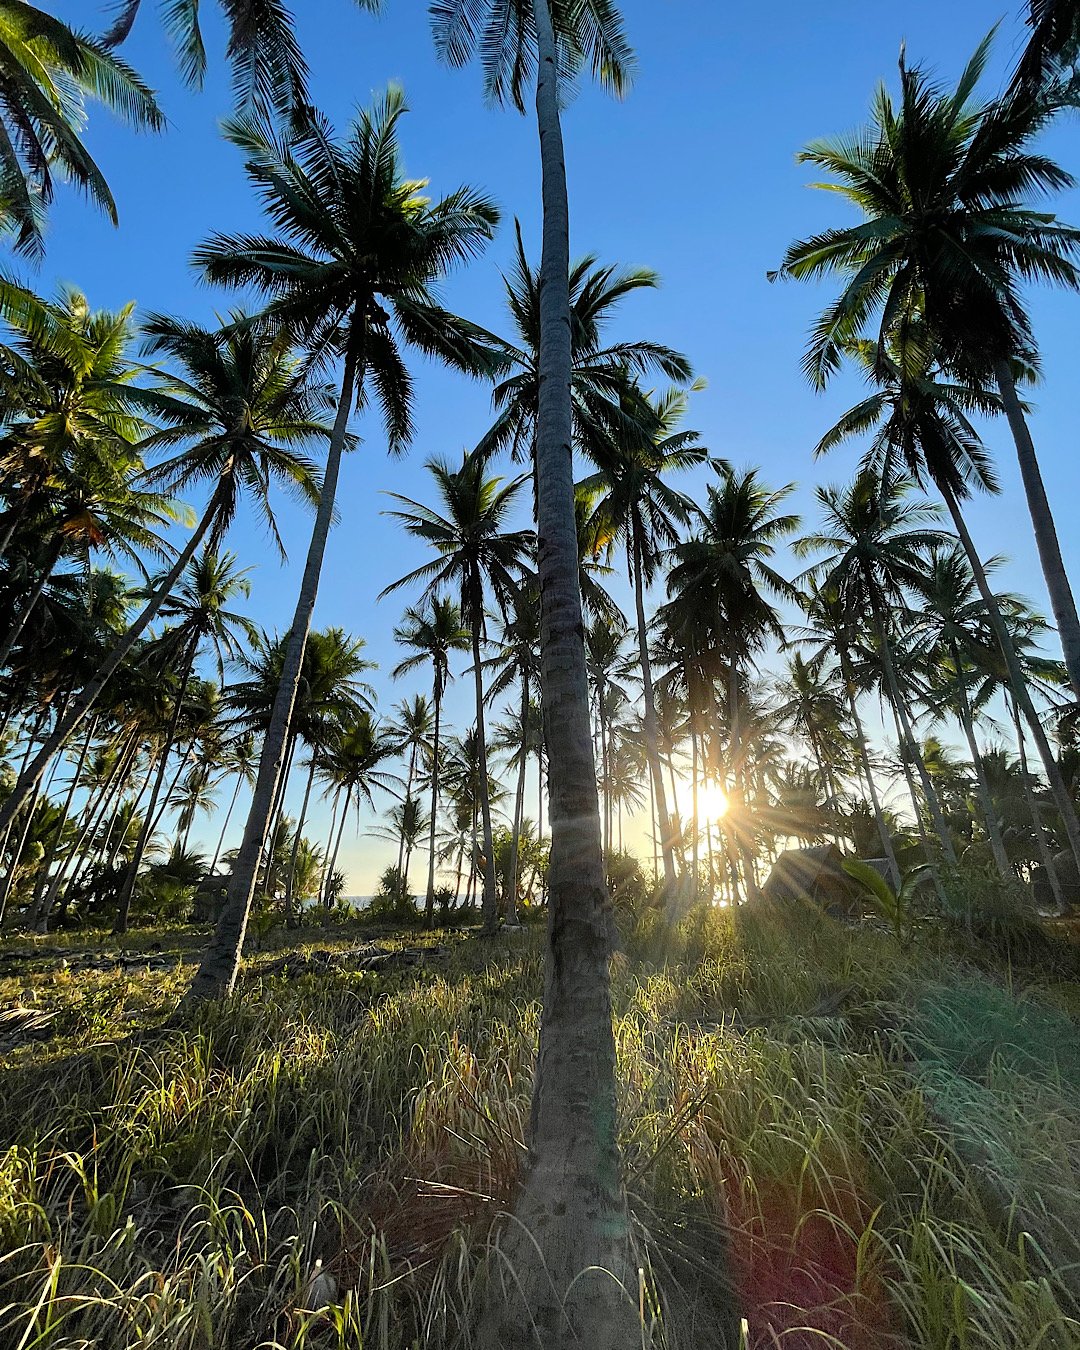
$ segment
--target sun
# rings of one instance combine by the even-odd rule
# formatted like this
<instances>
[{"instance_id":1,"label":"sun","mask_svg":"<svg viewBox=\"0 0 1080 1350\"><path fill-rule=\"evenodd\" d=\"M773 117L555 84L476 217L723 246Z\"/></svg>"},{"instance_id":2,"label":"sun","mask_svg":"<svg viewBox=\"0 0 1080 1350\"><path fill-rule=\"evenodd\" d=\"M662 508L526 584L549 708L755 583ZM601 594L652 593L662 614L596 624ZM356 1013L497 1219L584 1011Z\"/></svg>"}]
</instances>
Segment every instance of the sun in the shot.
<instances>
[{"instance_id":1,"label":"sun","mask_svg":"<svg viewBox=\"0 0 1080 1350\"><path fill-rule=\"evenodd\" d=\"M699 785L698 794L698 806L701 816L709 820L720 820L726 813L729 806L728 796L719 784L711 783Z\"/></svg>"}]
</instances>

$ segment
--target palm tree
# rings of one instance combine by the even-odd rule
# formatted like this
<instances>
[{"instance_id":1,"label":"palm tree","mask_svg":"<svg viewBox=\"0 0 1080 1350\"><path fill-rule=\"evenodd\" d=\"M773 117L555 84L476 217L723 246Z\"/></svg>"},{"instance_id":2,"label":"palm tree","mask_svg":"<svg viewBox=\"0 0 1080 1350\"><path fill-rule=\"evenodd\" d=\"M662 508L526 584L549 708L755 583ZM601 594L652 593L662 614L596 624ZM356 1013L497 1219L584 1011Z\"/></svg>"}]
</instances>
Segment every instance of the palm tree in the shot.
<instances>
[{"instance_id":1,"label":"palm tree","mask_svg":"<svg viewBox=\"0 0 1080 1350\"><path fill-rule=\"evenodd\" d=\"M278 230L277 237L214 236L195 255L209 280L232 286L255 286L269 298L266 317L323 359L340 356L343 364L339 399L318 511L311 539L272 721L265 737L253 801L219 925L189 992L190 999L205 999L229 992L236 981L259 860L269 827L335 503L341 461L351 410L363 406L372 386L382 409L390 451L402 450L412 435L412 384L401 353L406 344L466 372L491 375L495 369L489 349L478 342L479 330L447 313L434 301L433 288L448 270L479 252L491 237L499 215L483 195L464 187L433 205L420 194L422 183L404 178L397 132L406 107L401 91L392 87L372 112L362 112L345 142L336 142L327 123L316 115L291 145L278 144L249 120L230 123L227 135L247 154L247 171Z\"/></svg>"},{"instance_id":2,"label":"palm tree","mask_svg":"<svg viewBox=\"0 0 1080 1350\"><path fill-rule=\"evenodd\" d=\"M1029 0L1027 19L1031 34L1015 71L1011 92L1044 99L1060 80L1076 67L1080 54L1080 4L1075 0Z\"/></svg>"},{"instance_id":3,"label":"palm tree","mask_svg":"<svg viewBox=\"0 0 1080 1350\"><path fill-rule=\"evenodd\" d=\"M444 515L397 493L388 494L406 509L387 512L410 534L434 549L439 556L385 587L380 597L407 585L424 581L428 598L450 587L458 592L462 623L471 632L480 782L487 783L487 751L485 734L482 647L487 631L486 597L489 591L500 614L505 618L512 606L526 572L536 540L531 531L508 531L505 524L524 481L523 476L509 482L485 476L484 458L476 451L464 456L460 470L453 471L445 461L429 460L426 466L434 478ZM494 933L498 923L490 801L484 792L480 799L485 861L483 911L485 933Z\"/></svg>"},{"instance_id":4,"label":"palm tree","mask_svg":"<svg viewBox=\"0 0 1080 1350\"><path fill-rule=\"evenodd\" d=\"M150 478L176 491L209 482L213 487L199 522L135 618L106 652L37 754L26 765L13 790L0 808L0 833L31 794L54 754L87 716L111 678L135 648L204 541L216 550L245 493L250 496L274 533L268 489L271 484L291 486L309 498L317 495L313 465L294 448L328 433L320 417L325 395L311 381L285 342L259 325L241 325L236 315L227 329L212 332L168 319L152 319L147 327L152 347L173 357L184 373L164 376L156 388L140 392L139 400L168 425L147 439L154 446L184 445L184 450L152 469ZM245 417L237 419L236 407L245 408Z\"/></svg>"},{"instance_id":5,"label":"palm tree","mask_svg":"<svg viewBox=\"0 0 1080 1350\"><path fill-rule=\"evenodd\" d=\"M328 883L336 867L346 820L351 806L355 804L358 811L361 802L374 807L373 793L376 788L391 792L398 781L393 774L380 767L398 753L397 744L392 734L383 731L369 710L361 710L348 725L336 728L319 754L317 771L342 800L336 839L326 861L325 876ZM323 895L330 894L328 884Z\"/></svg>"},{"instance_id":6,"label":"palm tree","mask_svg":"<svg viewBox=\"0 0 1080 1350\"><path fill-rule=\"evenodd\" d=\"M893 616L906 610L905 592L920 579L928 553L945 539L934 524L939 508L911 497L913 482L901 478L881 479L865 467L847 489L820 487L814 492L823 514L822 528L796 541L795 548L800 555L825 554L809 571L826 590L834 590L852 617L850 622L855 630L866 620L874 641L864 652L869 665L879 667L888 702L895 716L905 774L913 763L945 858L955 866L958 859L935 790L914 737L910 709L898 660L899 651ZM921 819L914 784L908 777L917 819Z\"/></svg>"},{"instance_id":7,"label":"palm tree","mask_svg":"<svg viewBox=\"0 0 1080 1350\"><path fill-rule=\"evenodd\" d=\"M424 696L418 695L412 700L403 700L395 710L397 715L389 730L398 739L399 753L407 753L408 761L405 788L405 802L414 802L413 791L417 776L418 763L427 760L430 764L432 749L433 717L432 707ZM398 871L404 875L408 870L405 862L406 838L404 830L399 838Z\"/></svg>"},{"instance_id":8,"label":"palm tree","mask_svg":"<svg viewBox=\"0 0 1080 1350\"><path fill-rule=\"evenodd\" d=\"M609 737L610 724L609 717L613 696L625 702L629 696L622 682L631 677L634 663L624 650L630 629L625 621L614 623L597 617L585 629L586 666L595 702L599 747L604 857L610 857L612 843L612 802L609 790L611 765Z\"/></svg>"},{"instance_id":9,"label":"palm tree","mask_svg":"<svg viewBox=\"0 0 1080 1350\"><path fill-rule=\"evenodd\" d=\"M0 0L0 203L0 228L15 232L17 250L40 258L44 250L42 234L46 209L53 197L55 176L63 176L81 190L116 223L116 205L104 177L80 138L86 98L95 99L136 129L162 130L165 121L152 92L131 68L109 51L101 40L76 32L44 11L20 0Z\"/></svg>"},{"instance_id":10,"label":"palm tree","mask_svg":"<svg viewBox=\"0 0 1080 1350\"><path fill-rule=\"evenodd\" d=\"M551 809L547 974L529 1145L531 1162L516 1208L517 1222L507 1234L506 1269L514 1271L514 1284L489 1302L487 1334L492 1345L524 1346L534 1326L565 1326L596 1347L630 1345L638 1336L637 1319L628 1310L624 1292L636 1279L627 1207L619 1186L615 1099L615 1059L608 966L611 933L591 735L579 584L573 472L572 327L569 281L569 211L560 110L560 84L587 64L617 94L628 85L633 61L613 0L523 1L510 6L495 0L432 0L437 49L451 64L462 65L480 52L488 95L523 110L527 84L535 77L535 104L540 143L544 238L540 269L540 372L534 453L542 619L542 686ZM585 1271L605 1271L602 1277L582 1278Z\"/></svg>"},{"instance_id":11,"label":"palm tree","mask_svg":"<svg viewBox=\"0 0 1080 1350\"><path fill-rule=\"evenodd\" d=\"M813 143L799 157L834 175L828 186L858 207L864 222L792 244L784 258L782 274L802 279L837 273L845 280L844 290L815 324L803 366L819 389L840 364L846 345L880 311L879 351L887 352L895 331L918 315L938 362L969 380L995 379L1013 436L1042 565L1074 692L1080 699L1080 620L1061 556L1057 532L1015 381L1036 366L1037 351L1030 319L1018 289L1022 280L1046 280L1080 289L1080 270L1072 260L1080 250L1080 232L1024 204L1034 194L1046 195L1072 185L1073 179L1050 159L1029 147L1054 114L1053 104L1015 92L994 103L975 104L973 95L989 54L989 37L973 55L954 93L939 88L922 70L900 63L900 105L882 88L875 97L870 131L857 138Z\"/></svg>"},{"instance_id":12,"label":"palm tree","mask_svg":"<svg viewBox=\"0 0 1080 1350\"><path fill-rule=\"evenodd\" d=\"M429 861L424 920L430 928L433 921L436 858L435 833L439 802L441 761L441 723L443 698L447 682L451 679L450 656L452 652L469 650L471 639L469 630L463 625L460 610L455 602L433 595L425 609L410 607L405 611L402 624L394 630L394 640L414 653L394 667L393 676L397 678L425 664L430 664L432 671L432 692L433 724L431 758L431 794L429 814Z\"/></svg>"},{"instance_id":13,"label":"palm tree","mask_svg":"<svg viewBox=\"0 0 1080 1350\"><path fill-rule=\"evenodd\" d=\"M692 513L691 502L663 481L667 473L698 467L709 460L709 452L698 443L698 432L678 430L689 403L685 391L674 388L661 398L638 397L649 415L644 426L633 418L633 403L625 408L626 418L614 436L594 439L590 452L601 468L584 486L605 489L593 515L602 538L624 543L629 577L634 590L638 648L643 688L645 742L656 811L667 887L675 886L675 867L665 791L659 755L655 704L644 602L644 590L653 582L661 551L675 544Z\"/></svg>"},{"instance_id":14,"label":"palm tree","mask_svg":"<svg viewBox=\"0 0 1080 1350\"><path fill-rule=\"evenodd\" d=\"M793 483L772 491L764 486L753 469L738 473L724 469L720 488L710 485L695 537L675 545L667 585L670 600L661 613L668 630L681 635L680 643L700 659L705 657L711 678L704 686L711 705L713 698L712 681L721 669L726 675L726 703L736 810L730 813L730 826L742 825L738 835L746 884L752 894L756 888L752 850L747 846L749 819L738 808L746 803L741 720L741 687L750 664L770 638L783 642L783 628L768 596L795 601L796 590L770 563L778 542L795 531L800 518L779 509L794 489Z\"/></svg>"},{"instance_id":15,"label":"palm tree","mask_svg":"<svg viewBox=\"0 0 1080 1350\"><path fill-rule=\"evenodd\" d=\"M976 488L990 492L998 490L988 453L970 419L971 414L996 411L1001 402L979 382L949 382L936 367L932 344L925 340L922 321L917 317L906 322L901 340L891 342L887 349L866 339L848 344L847 349L874 384L873 392L844 414L818 444L815 454L828 451L852 436L874 433L865 463L869 471L885 479L895 474L897 461L917 485L929 478L943 497L960 541L1008 674L1012 695L1031 729L1073 851L1080 866L1080 824L1033 702L1005 613L990 586L987 572L970 532L962 505Z\"/></svg>"}]
</instances>

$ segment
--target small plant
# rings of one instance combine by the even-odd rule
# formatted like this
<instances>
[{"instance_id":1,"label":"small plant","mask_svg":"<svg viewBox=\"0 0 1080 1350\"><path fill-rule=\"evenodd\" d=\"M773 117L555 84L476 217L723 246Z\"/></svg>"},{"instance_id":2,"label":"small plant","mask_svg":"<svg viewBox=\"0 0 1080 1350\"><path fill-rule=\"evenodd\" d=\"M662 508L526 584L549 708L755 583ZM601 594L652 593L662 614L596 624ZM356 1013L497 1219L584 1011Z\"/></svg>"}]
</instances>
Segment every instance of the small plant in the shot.
<instances>
[{"instance_id":1,"label":"small plant","mask_svg":"<svg viewBox=\"0 0 1080 1350\"><path fill-rule=\"evenodd\" d=\"M413 896L409 893L407 879L398 867L390 866L383 873L376 891L365 913L373 919L388 920L399 923L415 923L419 917Z\"/></svg>"},{"instance_id":2,"label":"small plant","mask_svg":"<svg viewBox=\"0 0 1080 1350\"><path fill-rule=\"evenodd\" d=\"M904 949L911 943L917 924L914 901L919 888L928 875L929 869L927 865L916 866L905 874L898 889L894 889L886 879L871 865L859 859L845 858L842 864L845 872L862 887L876 912L891 925L898 944Z\"/></svg>"}]
</instances>

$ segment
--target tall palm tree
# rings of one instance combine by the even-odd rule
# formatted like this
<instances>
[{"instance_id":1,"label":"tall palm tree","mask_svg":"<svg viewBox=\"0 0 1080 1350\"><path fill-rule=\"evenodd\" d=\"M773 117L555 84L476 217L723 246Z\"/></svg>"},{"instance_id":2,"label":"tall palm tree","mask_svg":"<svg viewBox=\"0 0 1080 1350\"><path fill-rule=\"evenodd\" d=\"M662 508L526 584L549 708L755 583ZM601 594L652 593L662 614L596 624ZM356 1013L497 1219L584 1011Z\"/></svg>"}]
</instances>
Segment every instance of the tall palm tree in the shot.
<instances>
[{"instance_id":1,"label":"tall palm tree","mask_svg":"<svg viewBox=\"0 0 1080 1350\"><path fill-rule=\"evenodd\" d=\"M863 222L792 244L784 257L782 274L802 279L839 273L845 289L815 323L803 366L819 389L840 365L846 344L859 336L874 314L879 314L879 351L887 353L894 331L918 314L940 363L970 379L994 378L1012 432L1042 566L1074 691L1080 699L1080 620L1061 556L1057 533L1016 381L1037 364L1036 342L1020 290L1021 281L1042 280L1080 289L1080 231L1028 206L1032 196L1044 196L1072 185L1072 177L1031 144L1053 116L1052 105L1016 91L996 102L976 103L973 96L989 55L989 37L974 54L954 91L946 91L901 58L899 104L882 88L875 97L870 128L857 138L814 142L799 157L833 175L828 185L859 209Z\"/></svg>"},{"instance_id":2,"label":"tall palm tree","mask_svg":"<svg viewBox=\"0 0 1080 1350\"><path fill-rule=\"evenodd\" d=\"M1031 694L1005 612L992 590L985 567L970 532L963 506L973 490L998 490L988 452L971 421L973 414L997 411L1001 401L979 381L950 382L937 366L933 345L926 340L923 322L918 315L908 318L900 335L885 347L866 339L847 344L847 350L872 383L872 392L844 414L818 444L815 454L828 451L851 437L873 433L865 462L869 471L886 480L900 469L921 486L928 478L940 492L956 530L1009 677L1012 696L1029 725L1073 850L1080 867L1080 824Z\"/></svg>"},{"instance_id":3,"label":"tall palm tree","mask_svg":"<svg viewBox=\"0 0 1080 1350\"><path fill-rule=\"evenodd\" d=\"M98 101L136 129L162 130L165 120L151 91L128 65L114 55L100 39L76 31L44 11L21 0L0 0L0 221L0 228L14 232L18 251L41 257L46 209L53 197L55 176L62 176L77 186L116 223L117 207L102 173L80 138L86 99Z\"/></svg>"},{"instance_id":4,"label":"tall palm tree","mask_svg":"<svg viewBox=\"0 0 1080 1350\"><path fill-rule=\"evenodd\" d=\"M397 744L393 736L382 729L370 711L362 709L348 725L336 728L318 755L318 773L342 799L337 835L326 861L325 875L328 880L334 873L350 808L363 802L374 807L373 790L393 791L397 780L395 775L382 767L398 753Z\"/></svg>"},{"instance_id":5,"label":"tall palm tree","mask_svg":"<svg viewBox=\"0 0 1080 1350\"><path fill-rule=\"evenodd\" d=\"M407 754L407 769L405 787L405 803L414 803L413 789L416 783L418 768L425 760L430 763L432 750L433 710L425 696L417 695L413 700L402 700L395 710L396 716L389 730L398 739L399 753ZM398 871L404 875L408 870L405 862L406 838L403 830L399 838Z\"/></svg>"},{"instance_id":6,"label":"tall palm tree","mask_svg":"<svg viewBox=\"0 0 1080 1350\"><path fill-rule=\"evenodd\" d=\"M268 297L267 318L323 359L342 359L341 386L317 516L310 543L273 717L266 734L252 805L219 924L188 995L197 1001L229 992L235 983L261 854L269 826L332 518L350 414L374 392L381 405L390 451L402 450L412 435L412 385L401 350L408 345L466 372L490 376L495 368L490 349L479 342L480 331L438 306L432 290L449 269L477 254L491 237L499 215L487 198L465 186L435 204L421 194L422 183L404 177L397 129L406 109L402 92L392 86L372 112L362 112L345 141L336 142L327 123L316 114L291 145L277 142L250 120L230 123L227 135L247 154L247 171L279 233L274 237L216 235L195 254L209 280L232 286L254 286Z\"/></svg>"},{"instance_id":7,"label":"tall palm tree","mask_svg":"<svg viewBox=\"0 0 1080 1350\"><path fill-rule=\"evenodd\" d=\"M287 122L301 123L308 112L307 65L296 35L293 17L284 0L220 0L228 32L227 56L232 66L235 97L240 105L264 117L273 116ZM191 87L202 88L208 62L202 32L199 0L161 0L162 17L177 52L182 76ZM121 45L132 31L144 0L120 0L113 25L104 40L109 47ZM383 0L354 0L364 9L377 12Z\"/></svg>"},{"instance_id":8,"label":"tall palm tree","mask_svg":"<svg viewBox=\"0 0 1080 1350\"><path fill-rule=\"evenodd\" d=\"M471 632L480 782L485 784L488 778L485 728L482 647L487 631L487 596L489 592L500 615L508 615L531 560L536 538L531 531L507 530L507 520L525 480L522 476L509 482L485 476L485 458L475 450L464 457L460 470L453 470L445 461L429 460L426 467L433 476L444 515L397 493L388 494L405 509L388 512L407 532L435 550L439 557L413 570L384 589L381 596L407 585L425 582L427 598L451 588L457 592L462 622ZM494 933L498 922L491 809L487 793L480 794L485 859L483 905L484 932Z\"/></svg>"},{"instance_id":9,"label":"tall palm tree","mask_svg":"<svg viewBox=\"0 0 1080 1350\"><path fill-rule=\"evenodd\" d=\"M644 598L645 590L654 580L661 551L675 544L692 514L691 502L665 482L665 475L700 466L709 460L709 451L700 445L697 432L678 429L689 403L685 390L673 389L657 399L640 393L636 403L644 405L648 415L644 425L634 417L634 404L625 407L625 419L612 436L593 438L591 453L599 465L599 473L584 485L604 491L594 513L601 537L623 543L635 598L638 650L643 688L645 741L660 838L666 883L669 888L675 884L675 864L659 750Z\"/></svg>"},{"instance_id":10,"label":"tall palm tree","mask_svg":"<svg viewBox=\"0 0 1080 1350\"><path fill-rule=\"evenodd\" d=\"M392 672L395 679L428 663L432 671L432 697L433 719L431 759L431 791L429 815L429 860L425 907L425 921L430 927L433 921L436 859L435 834L439 804L441 760L441 723L444 692L451 676L450 657L454 651L468 651L472 640L469 629L464 626L459 605L448 599L432 596L425 608L410 607L405 611L402 624L394 630L394 640L413 653L398 664Z\"/></svg>"},{"instance_id":11,"label":"tall palm tree","mask_svg":"<svg viewBox=\"0 0 1080 1350\"><path fill-rule=\"evenodd\" d=\"M286 485L310 499L317 496L314 466L297 448L329 433L321 417L325 391L313 384L286 342L259 325L241 325L237 315L227 329L211 332L173 320L153 319L148 325L150 344L173 358L181 372L162 377L157 387L140 392L140 400L166 427L147 438L151 445L184 448L155 467L148 476L175 492L209 483L210 495L197 525L134 619L108 649L39 751L26 765L10 795L0 807L0 833L31 794L54 754L87 716L114 673L128 659L204 541L217 549L245 494L250 497L274 533L269 485Z\"/></svg>"}]
</instances>

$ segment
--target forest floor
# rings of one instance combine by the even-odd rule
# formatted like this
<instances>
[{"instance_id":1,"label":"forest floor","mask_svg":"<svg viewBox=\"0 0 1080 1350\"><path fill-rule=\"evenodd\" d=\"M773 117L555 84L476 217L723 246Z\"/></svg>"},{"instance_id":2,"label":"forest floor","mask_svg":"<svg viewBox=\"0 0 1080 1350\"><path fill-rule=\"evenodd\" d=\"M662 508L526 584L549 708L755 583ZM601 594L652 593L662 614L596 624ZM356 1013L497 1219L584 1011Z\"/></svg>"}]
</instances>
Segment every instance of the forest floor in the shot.
<instances>
[{"instance_id":1,"label":"forest floor","mask_svg":"<svg viewBox=\"0 0 1080 1350\"><path fill-rule=\"evenodd\" d=\"M523 1152L541 982L542 932L535 927L485 943L475 933L377 929L360 924L271 935L248 961L237 997L179 1024L173 1015L207 932L183 928L7 939L0 947L0 1345L18 1350L253 1350L265 1347L383 1350L468 1345L492 1222L511 1202ZM927 925L904 950L882 926L748 912L693 914L672 933L652 911L626 922L614 968L623 1148L628 1192L650 1271L640 1303L663 1345L699 1350L744 1344L759 1350L1075 1350L1080 1342L1080 947L1070 924L1012 937Z\"/></svg>"}]
</instances>

